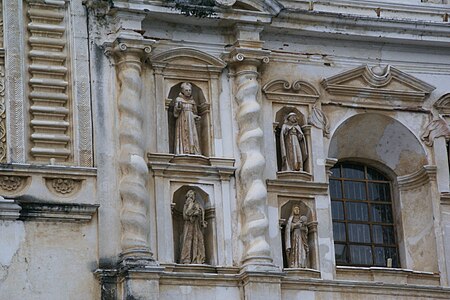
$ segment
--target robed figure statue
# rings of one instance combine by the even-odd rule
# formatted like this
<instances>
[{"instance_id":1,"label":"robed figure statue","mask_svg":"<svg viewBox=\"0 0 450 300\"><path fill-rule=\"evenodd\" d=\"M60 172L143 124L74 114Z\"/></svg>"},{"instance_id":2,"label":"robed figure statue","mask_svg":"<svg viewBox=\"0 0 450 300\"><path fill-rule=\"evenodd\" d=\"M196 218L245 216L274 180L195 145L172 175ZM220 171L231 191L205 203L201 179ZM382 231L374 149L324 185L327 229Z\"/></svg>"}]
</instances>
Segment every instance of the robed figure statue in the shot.
<instances>
[{"instance_id":1,"label":"robed figure statue","mask_svg":"<svg viewBox=\"0 0 450 300\"><path fill-rule=\"evenodd\" d=\"M292 112L287 115L285 119L284 123L281 128L280 137L280 143L282 163L282 171L304 171L304 164L308 156L307 147L305 137L298 123L297 118L297 114Z\"/></svg>"},{"instance_id":2,"label":"robed figure statue","mask_svg":"<svg viewBox=\"0 0 450 300\"><path fill-rule=\"evenodd\" d=\"M197 115L197 106L195 101L192 96L192 85L188 82L181 83L181 91L178 97L176 98L174 106L173 114L176 119L175 126L175 142L174 144L175 154L188 154L201 155L200 147L197 128L197 124L201 118L201 117Z\"/></svg>"},{"instance_id":3,"label":"robed figure statue","mask_svg":"<svg viewBox=\"0 0 450 300\"><path fill-rule=\"evenodd\" d=\"M291 215L288 220L286 225L285 232L285 246L286 254L288 261L288 268L307 268L308 266L309 247L308 244L308 236L307 217L303 215L300 215L300 209L298 206L294 206Z\"/></svg>"},{"instance_id":4,"label":"robed figure statue","mask_svg":"<svg viewBox=\"0 0 450 300\"><path fill-rule=\"evenodd\" d=\"M181 257L180 262L183 264L203 264L205 261L205 251L204 236L201 228L207 228L207 223L205 220L205 212L203 207L196 199L196 194L194 190L189 190L186 194L186 201L183 209L184 229L183 227L182 246Z\"/></svg>"}]
</instances>

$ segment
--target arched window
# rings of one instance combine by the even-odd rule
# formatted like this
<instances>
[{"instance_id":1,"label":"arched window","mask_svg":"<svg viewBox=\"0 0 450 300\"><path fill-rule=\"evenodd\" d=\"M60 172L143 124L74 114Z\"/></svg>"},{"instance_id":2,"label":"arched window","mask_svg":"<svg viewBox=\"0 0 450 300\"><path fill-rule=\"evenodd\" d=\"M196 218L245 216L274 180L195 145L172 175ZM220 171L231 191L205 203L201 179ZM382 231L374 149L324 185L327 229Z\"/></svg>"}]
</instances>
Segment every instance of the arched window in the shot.
<instances>
[{"instance_id":1,"label":"arched window","mask_svg":"<svg viewBox=\"0 0 450 300\"><path fill-rule=\"evenodd\" d=\"M388 266L399 267L399 260L391 193L391 182L382 174L373 168L360 164L343 162L336 165L331 169L330 188L336 263L340 265L365 266Z\"/></svg>"}]
</instances>

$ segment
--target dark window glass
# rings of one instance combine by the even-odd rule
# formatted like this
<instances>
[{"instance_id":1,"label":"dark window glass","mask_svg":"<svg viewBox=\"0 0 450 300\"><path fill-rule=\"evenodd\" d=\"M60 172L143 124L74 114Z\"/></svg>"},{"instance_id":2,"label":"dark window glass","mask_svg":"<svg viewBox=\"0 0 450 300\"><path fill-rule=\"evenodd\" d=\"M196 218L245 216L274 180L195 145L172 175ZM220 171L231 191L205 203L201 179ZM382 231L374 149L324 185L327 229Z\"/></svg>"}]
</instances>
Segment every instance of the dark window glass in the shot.
<instances>
[{"instance_id":1,"label":"dark window glass","mask_svg":"<svg viewBox=\"0 0 450 300\"><path fill-rule=\"evenodd\" d=\"M346 181L344 181L344 198L355 200L365 200L366 198L366 187L364 182Z\"/></svg>"},{"instance_id":2,"label":"dark window glass","mask_svg":"<svg viewBox=\"0 0 450 300\"><path fill-rule=\"evenodd\" d=\"M342 163L336 165L332 170L332 175L330 179L330 189L333 224L333 231L335 243L336 263L343 265L370 266L387 266L387 262L392 260L392 267L399 267L399 261L391 199L391 183L383 174L372 168L354 163L350 164Z\"/></svg>"},{"instance_id":3,"label":"dark window glass","mask_svg":"<svg viewBox=\"0 0 450 300\"><path fill-rule=\"evenodd\" d=\"M330 191L331 197L335 199L338 199L342 198L342 186L341 181L335 180L330 180Z\"/></svg>"},{"instance_id":4,"label":"dark window glass","mask_svg":"<svg viewBox=\"0 0 450 300\"><path fill-rule=\"evenodd\" d=\"M347 253L347 246L342 244L335 244L335 252L336 262L339 263L344 264L348 264Z\"/></svg>"},{"instance_id":5,"label":"dark window glass","mask_svg":"<svg viewBox=\"0 0 450 300\"><path fill-rule=\"evenodd\" d=\"M377 183L369 182L368 185L368 200L375 201L379 201L388 202L390 201L389 192L389 184L383 183Z\"/></svg>"},{"instance_id":6,"label":"dark window glass","mask_svg":"<svg viewBox=\"0 0 450 300\"><path fill-rule=\"evenodd\" d=\"M333 223L333 229L334 237L335 241L344 241L345 243L346 239L345 224L343 223Z\"/></svg>"},{"instance_id":7,"label":"dark window glass","mask_svg":"<svg viewBox=\"0 0 450 300\"><path fill-rule=\"evenodd\" d=\"M344 220L345 218L344 213L343 202L341 201L332 201L332 212L333 220Z\"/></svg>"},{"instance_id":8,"label":"dark window glass","mask_svg":"<svg viewBox=\"0 0 450 300\"><path fill-rule=\"evenodd\" d=\"M341 173L340 168L339 166L335 167L334 167L330 169L330 170L332 174L331 176L334 177L339 178L341 177Z\"/></svg>"},{"instance_id":9,"label":"dark window glass","mask_svg":"<svg viewBox=\"0 0 450 300\"><path fill-rule=\"evenodd\" d=\"M364 179L365 177L364 166L360 165L352 164L344 164L342 165L343 171L343 176L341 176L345 178L360 179Z\"/></svg>"},{"instance_id":10,"label":"dark window glass","mask_svg":"<svg viewBox=\"0 0 450 300\"><path fill-rule=\"evenodd\" d=\"M368 204L366 203L352 202L348 202L346 203L347 215L347 220L358 221L369 221L368 212Z\"/></svg>"}]
</instances>

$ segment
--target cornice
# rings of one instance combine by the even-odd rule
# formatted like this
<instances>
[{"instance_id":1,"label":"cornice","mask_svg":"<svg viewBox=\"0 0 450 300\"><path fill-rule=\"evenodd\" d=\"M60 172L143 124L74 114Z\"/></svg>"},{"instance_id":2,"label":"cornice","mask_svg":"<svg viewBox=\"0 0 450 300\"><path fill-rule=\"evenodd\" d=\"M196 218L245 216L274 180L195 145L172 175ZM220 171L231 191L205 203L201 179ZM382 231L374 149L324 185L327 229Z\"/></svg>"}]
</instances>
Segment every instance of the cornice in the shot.
<instances>
[{"instance_id":1,"label":"cornice","mask_svg":"<svg viewBox=\"0 0 450 300\"><path fill-rule=\"evenodd\" d=\"M71 222L87 222L91 221L99 206L98 204L61 203L56 203L42 202L28 199L27 197L20 197L13 200L1 197L0 202L0 220L11 220L34 221Z\"/></svg>"},{"instance_id":2,"label":"cornice","mask_svg":"<svg viewBox=\"0 0 450 300\"><path fill-rule=\"evenodd\" d=\"M301 35L323 37L332 37L338 39L383 42L395 42L405 44L430 45L436 45L444 47L450 47L450 27L447 22L428 20L423 20L417 17L409 19L405 18L388 17L384 18L373 16L364 15L359 13L351 14L345 12L313 11L293 9L284 9L280 13L272 22L270 26L266 26L266 30L277 32L277 30L285 34Z\"/></svg>"}]
</instances>

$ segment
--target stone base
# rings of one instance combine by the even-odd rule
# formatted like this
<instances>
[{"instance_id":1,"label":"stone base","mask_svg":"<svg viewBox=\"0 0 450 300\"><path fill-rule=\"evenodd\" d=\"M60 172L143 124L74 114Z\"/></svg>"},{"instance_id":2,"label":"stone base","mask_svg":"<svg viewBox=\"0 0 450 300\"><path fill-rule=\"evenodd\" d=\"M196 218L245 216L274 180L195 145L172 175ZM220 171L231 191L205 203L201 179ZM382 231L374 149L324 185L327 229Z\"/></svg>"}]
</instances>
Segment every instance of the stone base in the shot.
<instances>
[{"instance_id":1,"label":"stone base","mask_svg":"<svg viewBox=\"0 0 450 300\"><path fill-rule=\"evenodd\" d=\"M302 171L280 171L282 172L277 172L277 177L278 179L289 180L295 180L308 181L312 181L312 175L306 172Z\"/></svg>"}]
</instances>

